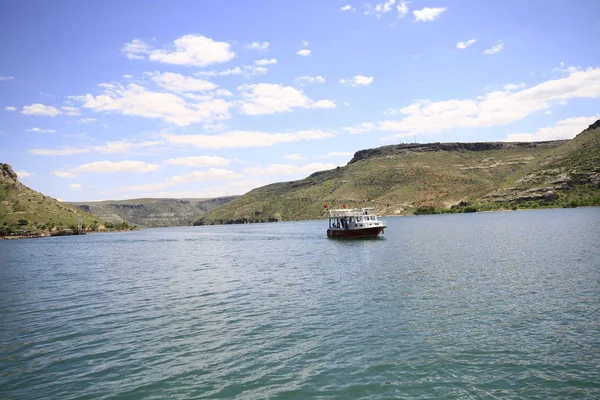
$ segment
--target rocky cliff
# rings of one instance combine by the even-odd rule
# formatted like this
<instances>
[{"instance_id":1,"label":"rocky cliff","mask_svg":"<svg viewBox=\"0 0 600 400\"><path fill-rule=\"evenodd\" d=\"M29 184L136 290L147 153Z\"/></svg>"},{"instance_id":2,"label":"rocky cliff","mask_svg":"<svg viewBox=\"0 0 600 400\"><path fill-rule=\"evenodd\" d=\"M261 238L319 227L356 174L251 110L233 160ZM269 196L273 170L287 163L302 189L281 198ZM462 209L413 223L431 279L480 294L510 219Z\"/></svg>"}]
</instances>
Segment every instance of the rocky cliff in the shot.
<instances>
[{"instance_id":1,"label":"rocky cliff","mask_svg":"<svg viewBox=\"0 0 600 400\"><path fill-rule=\"evenodd\" d=\"M405 144L391 145L370 149L361 150L355 153L354 157L350 160L349 164L351 164L368 158L377 157L383 157L399 155L411 152L426 152L449 151L471 151L476 152L496 150L541 149L553 148L566 142L562 140L560 141L528 142L481 142L465 143L453 142L445 143Z\"/></svg>"}]
</instances>

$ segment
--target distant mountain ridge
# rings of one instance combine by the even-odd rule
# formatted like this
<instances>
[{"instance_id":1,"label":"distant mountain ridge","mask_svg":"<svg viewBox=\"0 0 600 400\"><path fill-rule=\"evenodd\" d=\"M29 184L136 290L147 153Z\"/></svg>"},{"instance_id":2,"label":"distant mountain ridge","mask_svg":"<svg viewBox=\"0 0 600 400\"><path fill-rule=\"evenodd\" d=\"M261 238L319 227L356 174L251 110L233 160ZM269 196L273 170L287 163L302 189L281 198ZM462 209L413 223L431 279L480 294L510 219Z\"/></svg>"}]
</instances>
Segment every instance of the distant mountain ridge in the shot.
<instances>
[{"instance_id":1,"label":"distant mountain ridge","mask_svg":"<svg viewBox=\"0 0 600 400\"><path fill-rule=\"evenodd\" d=\"M334 206L375 206L378 213L385 215L406 215L423 212L454 212L543 207L565 207L583 205L600 205L600 119L572 139L540 142L501 142L401 144L357 151L347 165L330 170L316 172L304 179L290 182L275 183L255 189L228 204L211 211L194 221L197 225L285 220L319 219L325 217L324 203Z\"/></svg>"},{"instance_id":2,"label":"distant mountain ridge","mask_svg":"<svg viewBox=\"0 0 600 400\"><path fill-rule=\"evenodd\" d=\"M69 204L115 224L125 222L141 227L159 227L188 225L195 219L215 208L234 200L237 196L226 196L217 198L199 199L194 198L184 199L158 198L147 198L123 200L112 200L93 202L70 202Z\"/></svg>"}]
</instances>

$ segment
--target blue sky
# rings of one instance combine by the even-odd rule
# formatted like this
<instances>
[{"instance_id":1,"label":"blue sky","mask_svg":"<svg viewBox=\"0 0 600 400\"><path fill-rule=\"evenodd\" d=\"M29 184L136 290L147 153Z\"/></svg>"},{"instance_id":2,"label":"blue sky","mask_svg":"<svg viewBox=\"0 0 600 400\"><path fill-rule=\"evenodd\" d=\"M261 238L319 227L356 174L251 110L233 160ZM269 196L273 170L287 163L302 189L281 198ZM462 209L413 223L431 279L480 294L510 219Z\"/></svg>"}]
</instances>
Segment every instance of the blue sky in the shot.
<instances>
[{"instance_id":1,"label":"blue sky","mask_svg":"<svg viewBox=\"0 0 600 400\"><path fill-rule=\"evenodd\" d=\"M0 36L0 161L14 165L23 183L43 193L67 201L159 197L210 197L242 193L265 184L302 178L315 171L346 164L356 150L401 142L540 140L571 138L600 116L600 56L597 51L599 2L594 0L496 1L467 0L361 1L62 1L1 2Z\"/></svg>"}]
</instances>

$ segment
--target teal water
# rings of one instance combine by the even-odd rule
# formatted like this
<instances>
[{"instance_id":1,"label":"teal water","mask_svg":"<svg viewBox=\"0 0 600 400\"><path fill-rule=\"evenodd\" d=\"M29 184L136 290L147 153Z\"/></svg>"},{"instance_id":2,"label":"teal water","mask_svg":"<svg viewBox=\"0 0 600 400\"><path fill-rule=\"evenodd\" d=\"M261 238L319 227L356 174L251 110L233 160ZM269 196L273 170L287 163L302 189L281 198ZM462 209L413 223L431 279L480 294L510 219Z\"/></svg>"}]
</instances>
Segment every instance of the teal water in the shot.
<instances>
[{"instance_id":1,"label":"teal water","mask_svg":"<svg viewBox=\"0 0 600 400\"><path fill-rule=\"evenodd\" d=\"M326 221L153 229L132 232L0 242L0 399L118 399L261 398L410 399L539 399L600 398L600 208L589 208L388 218L385 239L344 241L325 238Z\"/></svg>"}]
</instances>

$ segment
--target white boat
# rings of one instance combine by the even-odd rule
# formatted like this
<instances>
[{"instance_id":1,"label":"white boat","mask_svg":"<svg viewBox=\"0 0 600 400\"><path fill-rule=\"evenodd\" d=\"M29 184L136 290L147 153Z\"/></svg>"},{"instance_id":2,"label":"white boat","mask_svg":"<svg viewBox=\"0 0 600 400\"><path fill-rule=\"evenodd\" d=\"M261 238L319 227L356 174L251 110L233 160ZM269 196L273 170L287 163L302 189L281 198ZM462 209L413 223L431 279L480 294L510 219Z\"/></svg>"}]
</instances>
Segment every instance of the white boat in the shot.
<instances>
[{"instance_id":1,"label":"white boat","mask_svg":"<svg viewBox=\"0 0 600 400\"><path fill-rule=\"evenodd\" d=\"M374 208L370 208L342 209L328 209L329 219L329 226L327 232L327 236L333 238L352 238L375 237L383 233L387 226L384 221L379 220L377 215L373 213Z\"/></svg>"}]
</instances>

